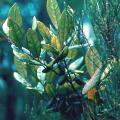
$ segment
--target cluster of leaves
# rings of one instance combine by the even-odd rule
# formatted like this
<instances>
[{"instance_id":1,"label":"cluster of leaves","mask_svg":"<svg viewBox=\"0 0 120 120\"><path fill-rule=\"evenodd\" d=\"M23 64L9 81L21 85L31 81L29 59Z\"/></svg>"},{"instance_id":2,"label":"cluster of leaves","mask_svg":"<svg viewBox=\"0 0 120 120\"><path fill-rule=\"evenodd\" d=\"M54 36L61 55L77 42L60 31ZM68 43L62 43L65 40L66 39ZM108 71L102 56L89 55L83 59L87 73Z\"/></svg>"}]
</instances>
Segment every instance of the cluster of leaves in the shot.
<instances>
[{"instance_id":1,"label":"cluster of leaves","mask_svg":"<svg viewBox=\"0 0 120 120\"><path fill-rule=\"evenodd\" d=\"M91 43L91 39L87 36L86 29L85 25L80 20L76 20L74 14L75 11L69 6L66 3L64 6L64 10L62 11L59 6L57 0L47 0L47 8L48 14L53 24L53 26L48 27L42 22L33 17L32 27L27 30L24 29L22 19L18 5L14 4L9 11L8 17L3 25L3 30L9 39L10 40L14 55L14 61L16 65L16 72L14 72L14 77L28 89L31 89L38 92L43 96L47 96L48 98L52 99L51 103L47 106L48 110L62 113L68 120L77 120L81 118L86 116L90 119L94 119L96 118L92 109L92 112L90 107L94 107L88 103L91 101L95 104L103 104L100 95L100 91L102 90L101 85L101 81L105 81L110 71L112 66L112 62L116 61L116 60L109 62L110 57L109 56L109 50L107 55L106 49L105 52L106 52L105 56L97 51L101 50L96 46L100 40L96 43L95 38ZM109 44L106 44L105 49L106 47L109 49ZM108 54L108 59L105 58Z\"/></svg>"}]
</instances>

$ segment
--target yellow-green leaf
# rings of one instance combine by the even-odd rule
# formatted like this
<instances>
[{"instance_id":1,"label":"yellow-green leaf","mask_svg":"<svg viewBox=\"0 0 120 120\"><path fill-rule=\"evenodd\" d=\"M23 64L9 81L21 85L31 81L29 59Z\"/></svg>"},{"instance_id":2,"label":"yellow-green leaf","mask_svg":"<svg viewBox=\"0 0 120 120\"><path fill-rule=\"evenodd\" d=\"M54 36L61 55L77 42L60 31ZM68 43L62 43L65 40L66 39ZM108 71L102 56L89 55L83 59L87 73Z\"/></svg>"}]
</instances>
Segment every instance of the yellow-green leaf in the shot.
<instances>
[{"instance_id":1,"label":"yellow-green leaf","mask_svg":"<svg viewBox=\"0 0 120 120\"><path fill-rule=\"evenodd\" d=\"M42 36L46 41L48 43L50 43L51 36L49 30L49 29L45 24L40 21L37 21L38 29L40 32Z\"/></svg>"},{"instance_id":2,"label":"yellow-green leaf","mask_svg":"<svg viewBox=\"0 0 120 120\"><path fill-rule=\"evenodd\" d=\"M53 36L51 39L51 45L53 46L58 50L60 50L61 47L60 46L59 40L58 40L57 36Z\"/></svg>"}]
</instances>

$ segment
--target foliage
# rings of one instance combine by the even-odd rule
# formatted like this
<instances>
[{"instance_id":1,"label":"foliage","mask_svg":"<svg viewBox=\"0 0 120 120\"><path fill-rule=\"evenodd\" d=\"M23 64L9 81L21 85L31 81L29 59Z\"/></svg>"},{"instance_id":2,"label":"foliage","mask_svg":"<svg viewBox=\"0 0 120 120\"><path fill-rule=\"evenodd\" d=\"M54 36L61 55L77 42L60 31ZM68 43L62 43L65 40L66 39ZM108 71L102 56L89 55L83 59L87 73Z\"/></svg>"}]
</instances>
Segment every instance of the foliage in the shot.
<instances>
[{"instance_id":1,"label":"foliage","mask_svg":"<svg viewBox=\"0 0 120 120\"><path fill-rule=\"evenodd\" d=\"M53 26L48 27L42 22L33 17L32 28L24 29L22 19L18 5L15 3L9 11L8 17L3 25L3 30L4 32L10 40L14 55L14 62L16 65L16 70L14 73L14 77L28 89L35 92L34 95L40 94L40 106L44 106L43 110L41 110L39 114L41 115L39 119L46 119L47 112L50 111L61 119L73 120L88 119L93 120L100 119L113 119L111 118L120 119L118 108L119 110L120 104L118 100L117 100L119 87L115 85L119 80L119 74L118 72L120 68L119 63L120 54L119 53L120 49L119 38L117 37L119 33L119 23L118 25L119 15L117 19L115 11L118 9L112 0L111 2L107 1L104 4L104 1L95 1L95 4L91 1L84 3L86 5L86 9L82 11L80 17L75 17L75 11L65 2L63 11L61 10L57 1L58 0L47 0L47 8L48 14L53 24ZM108 114L112 109L115 113L113 114ZM112 7L116 8L113 12L111 7ZM48 119L56 119L49 115L51 117ZM111 10L112 12L112 17L110 17ZM116 94L115 98L111 98L115 95ZM92 13L96 10L95 14ZM104 9L107 12L103 12ZM106 93L108 97L106 99ZM113 91L111 92L111 88Z\"/></svg>"}]
</instances>

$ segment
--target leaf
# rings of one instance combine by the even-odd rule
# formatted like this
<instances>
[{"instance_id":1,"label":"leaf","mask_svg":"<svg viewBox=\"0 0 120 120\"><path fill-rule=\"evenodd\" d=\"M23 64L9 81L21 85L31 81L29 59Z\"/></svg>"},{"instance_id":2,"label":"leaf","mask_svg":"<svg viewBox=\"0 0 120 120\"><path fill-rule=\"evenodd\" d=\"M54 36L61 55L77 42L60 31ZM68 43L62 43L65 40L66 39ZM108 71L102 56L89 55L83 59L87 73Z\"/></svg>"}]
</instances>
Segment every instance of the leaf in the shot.
<instances>
[{"instance_id":1,"label":"leaf","mask_svg":"<svg viewBox=\"0 0 120 120\"><path fill-rule=\"evenodd\" d=\"M40 93L42 94L44 92L44 88L43 84L40 83L42 82L38 82L37 86L33 88L35 89Z\"/></svg>"},{"instance_id":2,"label":"leaf","mask_svg":"<svg viewBox=\"0 0 120 120\"><path fill-rule=\"evenodd\" d=\"M17 59L18 59L22 62L33 65L41 65L41 63L37 62L39 61L33 60L33 59L30 55L30 51L22 47L22 50L17 47L16 46L12 44L11 46L13 50L13 53Z\"/></svg>"},{"instance_id":3,"label":"leaf","mask_svg":"<svg viewBox=\"0 0 120 120\"><path fill-rule=\"evenodd\" d=\"M27 54L23 51L19 49L19 48L12 44L11 46L13 50L13 54L20 60L24 60L29 59L27 60L33 59L28 55L30 54Z\"/></svg>"},{"instance_id":4,"label":"leaf","mask_svg":"<svg viewBox=\"0 0 120 120\"><path fill-rule=\"evenodd\" d=\"M74 61L70 64L68 69L71 71L75 71L76 69L80 67L80 66L83 62L84 58L82 57L78 58L78 59Z\"/></svg>"},{"instance_id":5,"label":"leaf","mask_svg":"<svg viewBox=\"0 0 120 120\"><path fill-rule=\"evenodd\" d=\"M42 84L40 82L36 85L38 86L33 87L29 82L22 77L19 73L15 72L13 74L14 78L24 86L27 88L25 89L31 89L36 90L40 93L42 94L44 92L44 88Z\"/></svg>"},{"instance_id":6,"label":"leaf","mask_svg":"<svg viewBox=\"0 0 120 120\"><path fill-rule=\"evenodd\" d=\"M23 45L24 39L24 32L23 28L22 28L15 22L11 19L9 17L7 24L9 28L9 36L8 36L15 45L20 48L25 45Z\"/></svg>"},{"instance_id":7,"label":"leaf","mask_svg":"<svg viewBox=\"0 0 120 120\"><path fill-rule=\"evenodd\" d=\"M40 53L41 49L41 45L39 40L37 32L33 31L30 27L27 32L28 48L34 57L39 58Z\"/></svg>"},{"instance_id":8,"label":"leaf","mask_svg":"<svg viewBox=\"0 0 120 120\"><path fill-rule=\"evenodd\" d=\"M89 81L87 81L83 88L82 93L83 94L85 94L90 90L95 87L96 87L97 84L100 78L103 71L101 67L100 69L98 68L93 75Z\"/></svg>"},{"instance_id":9,"label":"leaf","mask_svg":"<svg viewBox=\"0 0 120 120\"><path fill-rule=\"evenodd\" d=\"M55 54L55 56L59 54L57 50L52 46L48 44L42 44L42 48L48 52L51 52L54 56Z\"/></svg>"},{"instance_id":10,"label":"leaf","mask_svg":"<svg viewBox=\"0 0 120 120\"><path fill-rule=\"evenodd\" d=\"M88 72L90 75L91 77L97 69L98 67L99 69L102 65L102 62L101 62L99 54L96 49L96 48L92 46L92 47L89 48L85 56L85 61Z\"/></svg>"},{"instance_id":11,"label":"leaf","mask_svg":"<svg viewBox=\"0 0 120 120\"><path fill-rule=\"evenodd\" d=\"M46 43L50 43L51 36L50 33L49 29L46 25L45 27L45 24L40 21L37 21L37 23L38 29L42 36L46 41Z\"/></svg>"},{"instance_id":12,"label":"leaf","mask_svg":"<svg viewBox=\"0 0 120 120\"><path fill-rule=\"evenodd\" d=\"M56 89L55 91L55 86L52 84L46 84L45 88L45 92L50 96L53 97L54 96L56 92L55 93Z\"/></svg>"},{"instance_id":13,"label":"leaf","mask_svg":"<svg viewBox=\"0 0 120 120\"><path fill-rule=\"evenodd\" d=\"M30 84L31 84L32 87L35 87L39 81L37 77L37 73L36 75L37 69L38 67L34 65L30 65L23 62L22 62L15 57L14 60L14 62L16 66L17 72Z\"/></svg>"},{"instance_id":14,"label":"leaf","mask_svg":"<svg viewBox=\"0 0 120 120\"><path fill-rule=\"evenodd\" d=\"M27 75L26 64L22 62L15 57L14 58L14 63L16 67L17 72L18 72L25 80Z\"/></svg>"},{"instance_id":15,"label":"leaf","mask_svg":"<svg viewBox=\"0 0 120 120\"><path fill-rule=\"evenodd\" d=\"M15 3L10 9L9 11L8 18L5 23L6 28L8 29L8 34L7 31L3 30L5 31L6 34L7 32L8 38L9 36L11 40L17 47L22 48L20 47L24 46L24 31L22 27L22 19L20 11L18 5Z\"/></svg>"},{"instance_id":16,"label":"leaf","mask_svg":"<svg viewBox=\"0 0 120 120\"><path fill-rule=\"evenodd\" d=\"M68 54L69 50L68 51L68 46L65 46L63 49L56 58L55 61L55 63L60 61L64 59Z\"/></svg>"},{"instance_id":17,"label":"leaf","mask_svg":"<svg viewBox=\"0 0 120 120\"><path fill-rule=\"evenodd\" d=\"M51 83L49 84L53 83L53 82L56 78L56 74L52 71L51 71L46 74L46 78L44 79L46 79L46 83Z\"/></svg>"},{"instance_id":18,"label":"leaf","mask_svg":"<svg viewBox=\"0 0 120 120\"><path fill-rule=\"evenodd\" d=\"M58 40L57 36L53 36L51 39L51 45L53 46L58 50L60 50L61 47L60 46L59 40Z\"/></svg>"},{"instance_id":19,"label":"leaf","mask_svg":"<svg viewBox=\"0 0 120 120\"><path fill-rule=\"evenodd\" d=\"M87 50L87 47L89 46L85 45L81 46L83 45L72 45L74 46L69 46L69 50L68 57L72 59L78 59L80 57L84 56Z\"/></svg>"},{"instance_id":20,"label":"leaf","mask_svg":"<svg viewBox=\"0 0 120 120\"><path fill-rule=\"evenodd\" d=\"M59 6L57 0L47 0L47 11L50 18L53 24L56 28L58 28L58 24L60 19L61 14Z\"/></svg>"},{"instance_id":21,"label":"leaf","mask_svg":"<svg viewBox=\"0 0 120 120\"><path fill-rule=\"evenodd\" d=\"M27 79L30 84L34 87L38 84L39 80L36 73L37 73L38 66L26 64L27 74Z\"/></svg>"},{"instance_id":22,"label":"leaf","mask_svg":"<svg viewBox=\"0 0 120 120\"><path fill-rule=\"evenodd\" d=\"M9 37L9 32L8 21L8 17L3 24L2 27L2 28L5 34Z\"/></svg>"},{"instance_id":23,"label":"leaf","mask_svg":"<svg viewBox=\"0 0 120 120\"><path fill-rule=\"evenodd\" d=\"M21 15L20 10L17 4L16 3L10 8L9 12L8 17L9 18L13 21L18 24L19 27L23 26L22 25L22 19Z\"/></svg>"},{"instance_id":24,"label":"leaf","mask_svg":"<svg viewBox=\"0 0 120 120\"><path fill-rule=\"evenodd\" d=\"M57 84L59 85L63 85L67 80L67 76L64 74L65 75L58 76Z\"/></svg>"},{"instance_id":25,"label":"leaf","mask_svg":"<svg viewBox=\"0 0 120 120\"><path fill-rule=\"evenodd\" d=\"M74 25L73 12L72 13L71 8L67 7L68 8L65 8L61 16L58 26L58 36L60 43L61 47L63 48L64 47L64 43L71 35Z\"/></svg>"},{"instance_id":26,"label":"leaf","mask_svg":"<svg viewBox=\"0 0 120 120\"><path fill-rule=\"evenodd\" d=\"M32 30L34 30L35 31L37 27L37 20L35 16L34 15L32 22Z\"/></svg>"},{"instance_id":27,"label":"leaf","mask_svg":"<svg viewBox=\"0 0 120 120\"><path fill-rule=\"evenodd\" d=\"M13 75L15 79L27 88L32 88L31 84L28 83L21 75L16 72L14 72Z\"/></svg>"},{"instance_id":28,"label":"leaf","mask_svg":"<svg viewBox=\"0 0 120 120\"><path fill-rule=\"evenodd\" d=\"M110 64L108 64L102 74L100 79L103 80L106 78L110 71L111 71L112 67Z\"/></svg>"},{"instance_id":29,"label":"leaf","mask_svg":"<svg viewBox=\"0 0 120 120\"><path fill-rule=\"evenodd\" d=\"M44 84L45 84L45 81L46 73L44 73L42 72L44 68L43 66L39 66L39 68L37 70L37 76L41 83Z\"/></svg>"},{"instance_id":30,"label":"leaf","mask_svg":"<svg viewBox=\"0 0 120 120\"><path fill-rule=\"evenodd\" d=\"M84 16L83 21L83 33L88 41L90 45L93 45L96 39L95 33L90 19L88 16Z\"/></svg>"}]
</instances>

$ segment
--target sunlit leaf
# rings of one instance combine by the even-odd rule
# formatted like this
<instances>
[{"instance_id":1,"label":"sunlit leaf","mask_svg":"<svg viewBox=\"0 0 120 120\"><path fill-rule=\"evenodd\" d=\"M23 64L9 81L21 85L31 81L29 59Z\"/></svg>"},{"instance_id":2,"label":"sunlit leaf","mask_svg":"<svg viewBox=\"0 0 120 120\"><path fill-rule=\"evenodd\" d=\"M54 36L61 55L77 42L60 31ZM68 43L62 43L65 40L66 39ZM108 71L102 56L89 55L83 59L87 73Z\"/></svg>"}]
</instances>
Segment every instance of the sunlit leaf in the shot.
<instances>
[{"instance_id":1,"label":"sunlit leaf","mask_svg":"<svg viewBox=\"0 0 120 120\"><path fill-rule=\"evenodd\" d=\"M50 18L55 27L58 28L58 24L60 19L61 14L59 6L57 0L47 0L47 11Z\"/></svg>"},{"instance_id":2,"label":"sunlit leaf","mask_svg":"<svg viewBox=\"0 0 120 120\"><path fill-rule=\"evenodd\" d=\"M31 84L28 83L21 75L16 72L15 71L13 75L17 81L21 83L21 84L27 88L32 88Z\"/></svg>"},{"instance_id":3,"label":"sunlit leaf","mask_svg":"<svg viewBox=\"0 0 120 120\"><path fill-rule=\"evenodd\" d=\"M30 55L21 50L17 47L15 45L11 45L12 49L13 49L13 53L18 59L22 60L26 59L30 60L32 58L29 56Z\"/></svg>"},{"instance_id":4,"label":"sunlit leaf","mask_svg":"<svg viewBox=\"0 0 120 120\"><path fill-rule=\"evenodd\" d=\"M71 71L75 71L76 69L80 67L80 66L83 62L84 58L82 57L81 57L77 59L70 64L68 69Z\"/></svg>"},{"instance_id":5,"label":"sunlit leaf","mask_svg":"<svg viewBox=\"0 0 120 120\"><path fill-rule=\"evenodd\" d=\"M35 16L34 15L32 22L32 30L36 30L37 26L37 20Z\"/></svg>"},{"instance_id":6,"label":"sunlit leaf","mask_svg":"<svg viewBox=\"0 0 120 120\"><path fill-rule=\"evenodd\" d=\"M44 68L43 66L39 66L39 68L37 70L37 76L39 80L40 80L42 84L45 84L45 81L46 73L44 73L42 72Z\"/></svg>"},{"instance_id":7,"label":"sunlit leaf","mask_svg":"<svg viewBox=\"0 0 120 120\"><path fill-rule=\"evenodd\" d=\"M40 83L42 82L38 82L37 86L33 88L36 90L40 93L42 94L44 92L44 88L43 84Z\"/></svg>"},{"instance_id":8,"label":"sunlit leaf","mask_svg":"<svg viewBox=\"0 0 120 120\"><path fill-rule=\"evenodd\" d=\"M9 32L8 21L8 17L3 24L2 28L5 34L9 37Z\"/></svg>"},{"instance_id":9,"label":"sunlit leaf","mask_svg":"<svg viewBox=\"0 0 120 120\"><path fill-rule=\"evenodd\" d=\"M34 57L39 58L40 53L41 49L41 45L39 40L37 32L33 31L30 27L30 29L28 29L27 33L28 47L28 48Z\"/></svg>"}]
</instances>

